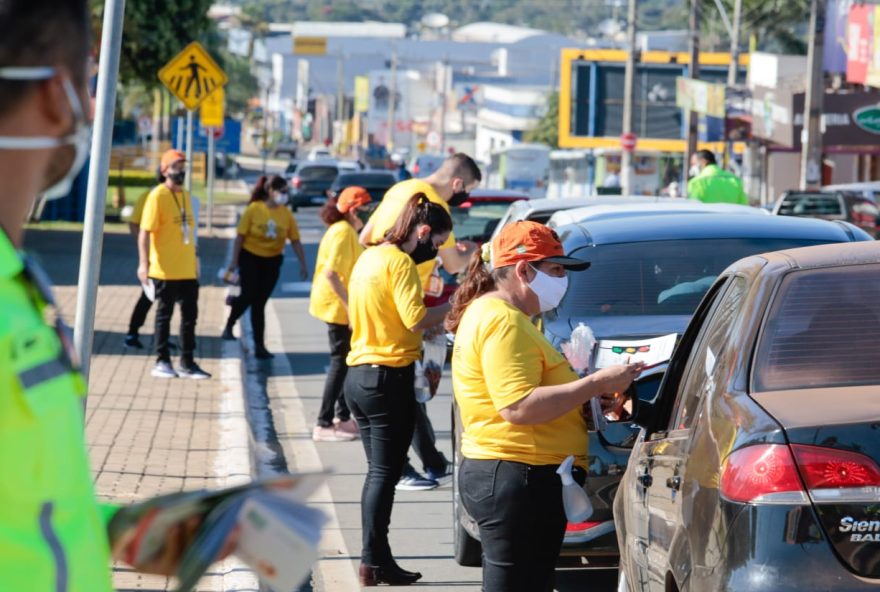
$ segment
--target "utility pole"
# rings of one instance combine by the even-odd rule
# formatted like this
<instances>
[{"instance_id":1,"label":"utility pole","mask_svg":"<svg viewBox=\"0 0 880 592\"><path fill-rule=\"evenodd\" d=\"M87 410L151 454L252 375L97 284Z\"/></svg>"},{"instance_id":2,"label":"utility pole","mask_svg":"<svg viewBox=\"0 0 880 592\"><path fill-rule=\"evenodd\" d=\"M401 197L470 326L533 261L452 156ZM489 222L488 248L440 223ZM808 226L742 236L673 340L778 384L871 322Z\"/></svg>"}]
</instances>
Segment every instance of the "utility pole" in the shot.
<instances>
[{"instance_id":1,"label":"utility pole","mask_svg":"<svg viewBox=\"0 0 880 592\"><path fill-rule=\"evenodd\" d=\"M445 154L446 146L446 122L448 93L448 57L444 57L442 64L442 88L441 101L440 140L440 150L441 154Z\"/></svg>"},{"instance_id":2,"label":"utility pole","mask_svg":"<svg viewBox=\"0 0 880 592\"><path fill-rule=\"evenodd\" d=\"M735 0L734 5L733 22L730 37L730 61L728 69L727 83L728 91L736 86L739 61L742 12L742 0ZM729 164L733 158L733 142L729 138L726 143L726 157Z\"/></svg>"},{"instance_id":3,"label":"utility pole","mask_svg":"<svg viewBox=\"0 0 880 592\"><path fill-rule=\"evenodd\" d=\"M689 61L688 78L693 79L699 79L699 46L700 0L690 0L689 29L690 34L689 43ZM688 120L687 129L687 146L683 166L683 170L687 171L692 157L697 152L698 122L698 114L693 111L687 111ZM685 181L683 194L687 196L687 185Z\"/></svg>"},{"instance_id":4,"label":"utility pole","mask_svg":"<svg viewBox=\"0 0 880 592\"><path fill-rule=\"evenodd\" d=\"M391 73L390 90L388 106L387 138L386 146L389 156L394 146L393 138L395 125L395 117L397 86L397 55L396 48L393 48L392 51L390 67Z\"/></svg>"},{"instance_id":5,"label":"utility pole","mask_svg":"<svg viewBox=\"0 0 880 592\"><path fill-rule=\"evenodd\" d=\"M345 110L344 106L345 98L344 61L344 55L341 51L337 58L337 87L336 110L336 119L338 122L338 128L341 135L345 134L341 131L344 127L345 115ZM341 145L340 138L335 138L336 142L337 148Z\"/></svg>"},{"instance_id":6,"label":"utility pole","mask_svg":"<svg viewBox=\"0 0 880 592\"><path fill-rule=\"evenodd\" d=\"M808 54L808 73L805 106L805 119L802 134L802 143L800 181L800 188L804 190L821 185L822 159L823 150L821 118L823 110L824 92L823 52L826 0L812 0L811 7Z\"/></svg>"},{"instance_id":7,"label":"utility pole","mask_svg":"<svg viewBox=\"0 0 880 592\"><path fill-rule=\"evenodd\" d=\"M628 0L627 21L627 42L628 52L625 66L624 89L624 99L622 129L622 136L633 133L635 81L635 73L637 54L636 38L637 0ZM623 148L621 158L621 194L626 195L632 195L634 175L633 164L633 152Z\"/></svg>"}]
</instances>

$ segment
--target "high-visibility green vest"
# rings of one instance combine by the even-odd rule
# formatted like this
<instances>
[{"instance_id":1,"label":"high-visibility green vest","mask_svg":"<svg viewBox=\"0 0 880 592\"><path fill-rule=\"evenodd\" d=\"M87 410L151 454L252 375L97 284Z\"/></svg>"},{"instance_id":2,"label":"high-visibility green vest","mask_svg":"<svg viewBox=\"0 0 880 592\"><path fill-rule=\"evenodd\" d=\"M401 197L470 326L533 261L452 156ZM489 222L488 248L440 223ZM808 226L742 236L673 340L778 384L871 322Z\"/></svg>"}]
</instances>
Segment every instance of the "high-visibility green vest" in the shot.
<instances>
[{"instance_id":1,"label":"high-visibility green vest","mask_svg":"<svg viewBox=\"0 0 880 592\"><path fill-rule=\"evenodd\" d=\"M732 173L723 169L716 165L708 165L695 177L688 182L688 198L698 200L705 203L729 203L743 205L749 205L748 199L744 192L741 180Z\"/></svg>"},{"instance_id":2,"label":"high-visibility green vest","mask_svg":"<svg viewBox=\"0 0 880 592\"><path fill-rule=\"evenodd\" d=\"M0 231L0 589L19 592L108 592L112 590L106 522L112 512L112 507L100 507L95 498L84 437L82 398L86 391L83 379L70 362L70 356L62 341L65 337L47 286L37 268L25 262L4 234Z\"/></svg>"}]
</instances>

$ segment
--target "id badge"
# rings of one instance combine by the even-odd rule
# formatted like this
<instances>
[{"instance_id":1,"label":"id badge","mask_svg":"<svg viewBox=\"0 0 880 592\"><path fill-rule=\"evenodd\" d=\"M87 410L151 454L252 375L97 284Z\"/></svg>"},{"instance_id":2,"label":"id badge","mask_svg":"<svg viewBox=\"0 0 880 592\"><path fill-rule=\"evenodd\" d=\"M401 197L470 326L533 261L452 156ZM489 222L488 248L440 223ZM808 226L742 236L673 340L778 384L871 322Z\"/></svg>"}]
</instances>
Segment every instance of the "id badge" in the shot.
<instances>
[{"instance_id":1,"label":"id badge","mask_svg":"<svg viewBox=\"0 0 880 592\"><path fill-rule=\"evenodd\" d=\"M184 222L182 225L183 237L183 241L184 245L190 245L190 228L188 222Z\"/></svg>"}]
</instances>

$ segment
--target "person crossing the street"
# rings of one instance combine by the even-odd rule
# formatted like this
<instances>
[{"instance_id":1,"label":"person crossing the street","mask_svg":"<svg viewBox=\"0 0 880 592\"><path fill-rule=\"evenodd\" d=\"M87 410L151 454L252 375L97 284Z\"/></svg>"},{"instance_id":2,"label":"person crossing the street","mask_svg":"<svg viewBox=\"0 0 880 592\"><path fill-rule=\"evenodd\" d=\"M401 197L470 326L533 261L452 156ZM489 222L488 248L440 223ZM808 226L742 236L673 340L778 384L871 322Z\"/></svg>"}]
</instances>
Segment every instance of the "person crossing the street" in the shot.
<instances>
[{"instance_id":1,"label":"person crossing the street","mask_svg":"<svg viewBox=\"0 0 880 592\"><path fill-rule=\"evenodd\" d=\"M348 370L344 388L346 400L358 424L368 463L368 468L361 499L363 549L359 575L362 585L385 583L396 585L411 584L421 578L421 574L404 570L396 564L388 540L388 532L396 485L401 476L414 428L415 401L415 363L421 356L422 332L440 324L449 309L449 303L430 308L425 306L416 264L434 260L439 246L447 241L452 229L452 221L445 208L431 201L421 192L410 198L398 220L379 243L365 251L354 266L349 283L349 316L352 327L351 350L347 357Z\"/></svg>"},{"instance_id":2,"label":"person crossing the street","mask_svg":"<svg viewBox=\"0 0 880 592\"><path fill-rule=\"evenodd\" d=\"M328 227L319 244L313 282L310 297L309 314L327 324L330 347L330 363L325 382L321 406L312 436L314 441L349 441L357 438L358 430L343 396L343 387L347 371L346 358L350 349L351 332L348 310L348 286L352 270L363 249L358 241L357 231L364 225L358 215L359 209L371 202L371 196L364 187L352 186L344 189L337 198L330 199L321 209L320 217Z\"/></svg>"},{"instance_id":3,"label":"person crossing the street","mask_svg":"<svg viewBox=\"0 0 880 592\"><path fill-rule=\"evenodd\" d=\"M249 203L239 222L231 260L228 269L229 273L238 270L241 286L241 294L233 300L222 336L226 340L234 340L233 327L244 312L250 307L256 359L266 360L274 357L265 346L265 307L279 279L285 245L289 241L298 259L300 279L304 281L308 278L308 269L297 223L287 204L289 199L287 180L275 174L270 178L261 175L255 186Z\"/></svg>"},{"instance_id":4,"label":"person crossing the street","mask_svg":"<svg viewBox=\"0 0 880 592\"><path fill-rule=\"evenodd\" d=\"M550 592L553 588L554 571L566 527L561 481L555 470L571 454L579 467L574 477L583 483L587 451L587 427L581 408L592 398L601 396L604 404L623 403L614 393L623 393L641 371L641 364L610 367L580 379L563 356L551 345L530 319L557 307L567 290L567 271L580 271L589 267L589 262L566 256L555 232L540 223L525 221L508 224L482 253L475 253L453 300L445 327L456 334L452 363L453 389L463 428L459 480L462 504L479 528L483 554L483 592Z\"/></svg>"},{"instance_id":5,"label":"person crossing the street","mask_svg":"<svg viewBox=\"0 0 880 592\"><path fill-rule=\"evenodd\" d=\"M173 149L165 152L161 158L160 171L167 179L150 192L144 207L138 242L139 252L138 278L142 285L153 284L157 306L154 337L157 362L151 375L158 378L175 378L208 379L211 375L198 366L194 359L196 344L195 332L198 313L199 275L196 248L197 224L190 194L184 189L185 175L185 154ZM171 363L169 341L171 320L175 303L179 303L181 316L180 335L180 367L176 370Z\"/></svg>"}]
</instances>

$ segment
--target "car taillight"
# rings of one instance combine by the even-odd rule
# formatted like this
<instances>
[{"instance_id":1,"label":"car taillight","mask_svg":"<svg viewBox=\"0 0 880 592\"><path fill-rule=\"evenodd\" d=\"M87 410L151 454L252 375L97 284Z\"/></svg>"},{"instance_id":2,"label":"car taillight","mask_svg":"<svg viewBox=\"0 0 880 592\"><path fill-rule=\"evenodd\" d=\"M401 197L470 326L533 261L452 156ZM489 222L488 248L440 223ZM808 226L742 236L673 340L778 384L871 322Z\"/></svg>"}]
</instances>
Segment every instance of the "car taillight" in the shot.
<instances>
[{"instance_id":1,"label":"car taillight","mask_svg":"<svg viewBox=\"0 0 880 592\"><path fill-rule=\"evenodd\" d=\"M808 490L813 494L818 490L871 487L880 486L880 469L872 459L859 453L831 448L793 444L792 448L799 469Z\"/></svg>"},{"instance_id":2,"label":"car taillight","mask_svg":"<svg viewBox=\"0 0 880 592\"><path fill-rule=\"evenodd\" d=\"M294 176L296 177L293 177L292 182L293 187L299 189L302 185L302 180L298 176Z\"/></svg>"},{"instance_id":3,"label":"car taillight","mask_svg":"<svg viewBox=\"0 0 880 592\"><path fill-rule=\"evenodd\" d=\"M737 502L762 504L806 504L808 500L791 451L786 445L771 444L747 446L731 453L724 464L721 477L720 492L726 499Z\"/></svg>"}]
</instances>

